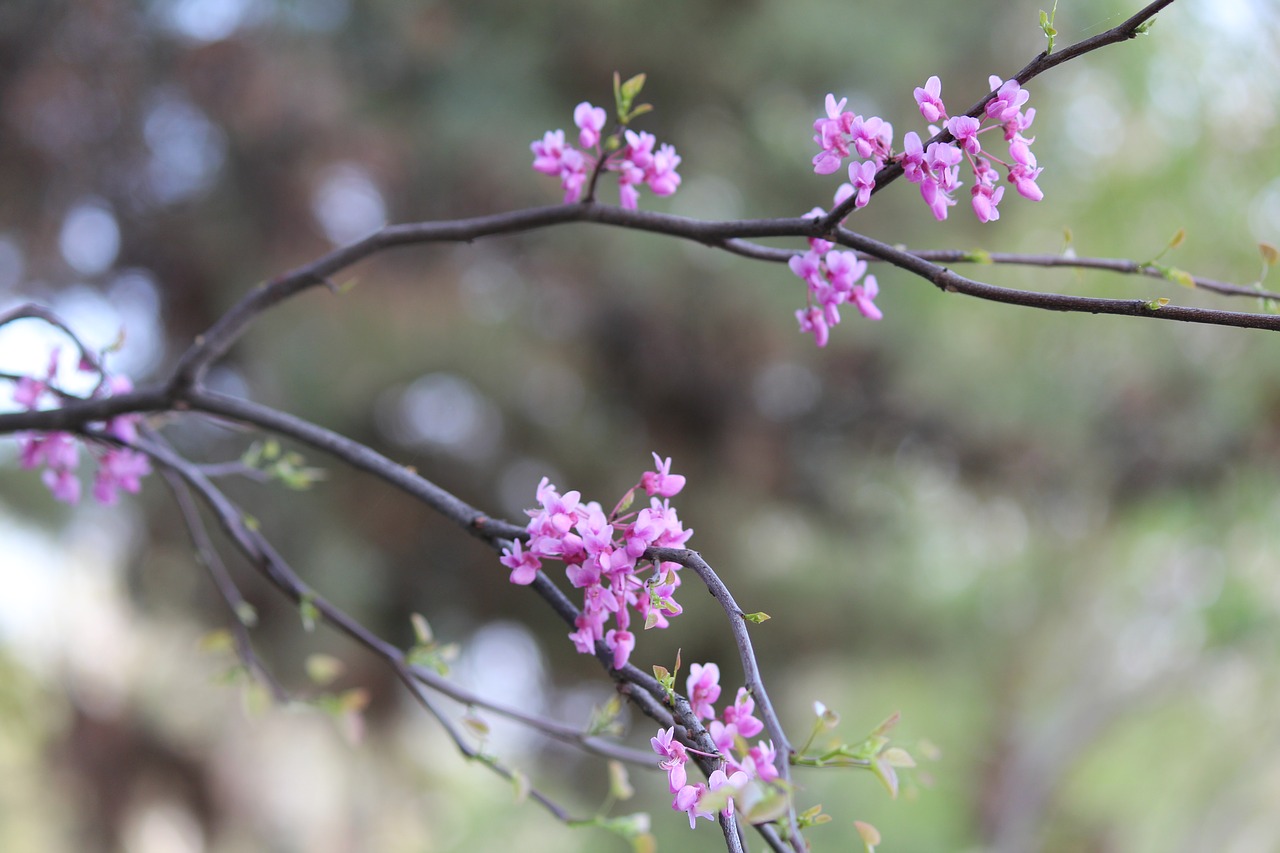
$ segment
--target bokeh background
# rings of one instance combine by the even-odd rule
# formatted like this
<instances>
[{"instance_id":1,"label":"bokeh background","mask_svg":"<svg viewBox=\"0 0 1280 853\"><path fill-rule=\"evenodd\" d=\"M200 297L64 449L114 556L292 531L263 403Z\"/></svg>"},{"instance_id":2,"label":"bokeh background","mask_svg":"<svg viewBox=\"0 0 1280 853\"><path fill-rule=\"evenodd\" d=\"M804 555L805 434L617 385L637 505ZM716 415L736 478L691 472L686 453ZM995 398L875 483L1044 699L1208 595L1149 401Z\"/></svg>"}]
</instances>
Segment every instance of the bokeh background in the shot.
<instances>
[{"instance_id":1,"label":"bokeh background","mask_svg":"<svg viewBox=\"0 0 1280 853\"><path fill-rule=\"evenodd\" d=\"M217 384L375 445L476 505L518 519L540 475L610 505L660 450L690 482L678 502L694 541L747 607L774 616L755 631L763 669L792 736L803 741L815 698L840 712L850 742L897 710L902 745L929 754L896 803L865 772L806 771L801 798L836 817L810 834L816 850L852 850L854 818L879 826L887 850L1270 851L1280 848L1280 338L1267 333L1027 311L948 296L899 272L880 270L882 323L847 317L824 352L794 328L803 286L786 270L647 235L582 226L448 247L402 248L343 274L348 293L312 292L264 317L215 373ZM530 171L528 144L586 100L608 105L612 72L649 72L643 125L683 154L681 192L643 207L716 218L792 215L829 202L835 181L812 174L810 128L829 90L907 130L922 128L910 91L938 73L951 107L964 107L1043 48L1036 3L550 0L538 3L311 0L7 0L0 16L0 308L31 298L53 306L98 347L125 338L110 364L140 381L160 377L189 340L254 284L389 222L461 217L558 201L556 182ZM259 614L257 648L300 698L321 694L304 673L309 654L335 655L346 669L332 690L368 690L363 736L306 703L274 708L232 677L233 657L199 640L230 619L193 557L177 512L157 480L117 508L57 505L5 439L0 447L0 843L4 851L348 851L627 850L613 835L561 826L480 765L469 765L370 656L328 631L304 632L296 612L231 561ZM1007 198L1000 222L979 227L963 203L938 224L905 182L879 195L850 225L906 246L1152 258L1182 226L1188 239L1166 262L1245 285L1260 276L1259 241L1280 242L1280 13L1270 0L1178 0L1147 37L1090 55L1031 83L1045 202ZM386 486L308 453L329 477L306 494L249 482L229 486L308 581L380 633L408 646L413 611L462 649L452 676L485 695L580 723L611 690L593 662L573 655L563 628L528 591L510 587L491 553ZM490 747L582 816L602 806L605 767L495 721ZM666 634L641 636L636 664L720 660L730 691L742 678L715 602L686 587L686 615ZM1255 309L1171 285L1099 274L982 267L979 277L1011 286ZM613 813L650 809L661 850L717 849L718 832L669 811L660 774L634 771L637 797ZM258 436L188 419L169 419L166 434L198 461L236 460ZM1138 3L1062 0L1056 18L1062 45L1117 25ZM38 371L52 339L31 322L0 331L0 371ZM655 726L632 718L629 737L643 746Z\"/></svg>"}]
</instances>

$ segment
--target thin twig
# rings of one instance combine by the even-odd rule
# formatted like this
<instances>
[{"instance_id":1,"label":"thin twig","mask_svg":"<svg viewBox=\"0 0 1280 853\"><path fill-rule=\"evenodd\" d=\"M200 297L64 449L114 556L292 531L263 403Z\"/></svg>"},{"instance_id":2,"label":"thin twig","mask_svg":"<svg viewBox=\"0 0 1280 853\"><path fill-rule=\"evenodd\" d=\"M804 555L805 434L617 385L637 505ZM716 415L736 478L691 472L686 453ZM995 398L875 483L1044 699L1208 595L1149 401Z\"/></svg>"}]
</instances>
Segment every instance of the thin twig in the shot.
<instances>
[{"instance_id":1,"label":"thin twig","mask_svg":"<svg viewBox=\"0 0 1280 853\"><path fill-rule=\"evenodd\" d=\"M782 782L790 784L790 762L793 751L784 729L768 696L749 634L744 612L737 604L728 588L696 550L651 547L644 556L655 560L675 562L692 570L697 574L726 613L744 672L747 687L756 702L768 731L783 759L778 769ZM800 838L793 800L788 793L788 818L793 838Z\"/></svg>"}]
</instances>

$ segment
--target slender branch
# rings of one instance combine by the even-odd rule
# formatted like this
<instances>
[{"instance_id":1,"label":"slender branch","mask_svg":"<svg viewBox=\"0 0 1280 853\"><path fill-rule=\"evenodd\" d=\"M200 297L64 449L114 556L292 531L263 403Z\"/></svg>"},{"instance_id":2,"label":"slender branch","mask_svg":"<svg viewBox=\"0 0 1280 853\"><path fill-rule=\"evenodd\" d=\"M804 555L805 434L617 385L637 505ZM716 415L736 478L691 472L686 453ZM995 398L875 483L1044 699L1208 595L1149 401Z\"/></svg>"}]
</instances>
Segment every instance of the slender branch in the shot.
<instances>
[{"instance_id":1,"label":"slender branch","mask_svg":"<svg viewBox=\"0 0 1280 853\"><path fill-rule=\"evenodd\" d=\"M783 782L790 783L790 764L793 751L784 729L768 696L748 631L745 615L734 599L728 588L698 552L686 549L650 548L644 556L659 561L672 561L691 569L697 574L726 613L743 668L747 687L755 700L776 748L784 758L778 770ZM789 796L788 815L793 837L800 837L794 805Z\"/></svg>"},{"instance_id":2,"label":"slender branch","mask_svg":"<svg viewBox=\"0 0 1280 853\"><path fill-rule=\"evenodd\" d=\"M1019 290L997 286L967 278L910 253L841 227L835 235L839 243L886 261L932 283L944 292L955 292L990 301L1054 311L1117 315L1274 331L1280 330L1280 315L1236 312L1158 304L1149 300L1117 299L1077 296Z\"/></svg>"},{"instance_id":3,"label":"slender branch","mask_svg":"<svg viewBox=\"0 0 1280 853\"><path fill-rule=\"evenodd\" d=\"M1052 54L1044 51L1008 79L1016 80L1022 85L1052 68L1097 49L1137 37L1140 28L1160 11L1172 4L1175 0L1156 0L1119 25L1100 34L1080 41ZM852 196L833 208L822 221L824 231L833 229L855 210L856 198ZM874 180L873 195L904 174L900 163L889 163L878 171ZM962 115L979 118L986 106L996 96L993 90L981 98ZM945 128L922 144L927 149L932 142L950 142L955 137Z\"/></svg>"},{"instance_id":4,"label":"slender branch","mask_svg":"<svg viewBox=\"0 0 1280 853\"><path fill-rule=\"evenodd\" d=\"M416 675L410 672L406 666L392 666L397 675L409 690L419 704L438 721L453 741L456 747L465 758L481 762L500 776L510 781L515 781L515 772L506 767L495 759L472 746L451 718L440 709L436 705L416 681ZM537 789L530 786L527 790L528 796L541 805L556 818L567 825L577 822L566 810Z\"/></svg>"},{"instance_id":5,"label":"slender branch","mask_svg":"<svg viewBox=\"0 0 1280 853\"><path fill-rule=\"evenodd\" d=\"M337 457L353 467L370 473L401 489L479 538L490 541L497 537L509 537L523 533L523 528L492 518L424 478L411 468L396 463L366 446L337 433L291 415L254 402L193 387L181 397L190 409L214 414L292 438Z\"/></svg>"},{"instance_id":6,"label":"slender branch","mask_svg":"<svg viewBox=\"0 0 1280 853\"><path fill-rule=\"evenodd\" d=\"M237 653L244 667L266 684L277 704L290 701L289 693L256 653L244 621L243 610L247 602L227 570L211 540L196 507L186 482L169 466L161 465L159 472L169 488L189 533L197 559L205 568L227 606L231 616L231 629L236 645Z\"/></svg>"}]
</instances>

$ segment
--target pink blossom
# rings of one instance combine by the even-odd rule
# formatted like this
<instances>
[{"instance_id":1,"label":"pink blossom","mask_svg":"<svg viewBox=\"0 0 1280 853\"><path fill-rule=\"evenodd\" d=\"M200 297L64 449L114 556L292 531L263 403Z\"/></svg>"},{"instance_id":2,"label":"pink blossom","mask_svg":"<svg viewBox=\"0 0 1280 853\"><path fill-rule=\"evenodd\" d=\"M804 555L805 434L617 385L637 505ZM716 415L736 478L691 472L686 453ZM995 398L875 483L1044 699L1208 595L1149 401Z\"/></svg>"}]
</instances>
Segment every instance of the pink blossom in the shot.
<instances>
[{"instance_id":1,"label":"pink blossom","mask_svg":"<svg viewBox=\"0 0 1280 853\"><path fill-rule=\"evenodd\" d=\"M518 539L513 541L512 546L508 549L504 549L500 562L511 569L510 582L519 585L527 585L532 583L541 567L541 562L537 556L529 552L523 550L522 542Z\"/></svg>"},{"instance_id":2,"label":"pink blossom","mask_svg":"<svg viewBox=\"0 0 1280 853\"><path fill-rule=\"evenodd\" d=\"M966 115L950 118L944 125L964 150L971 155L976 156L982 151L977 135L981 124L978 119Z\"/></svg>"},{"instance_id":3,"label":"pink blossom","mask_svg":"<svg viewBox=\"0 0 1280 853\"><path fill-rule=\"evenodd\" d=\"M1026 90L1022 89L1017 81L1012 79L1002 83L999 77L992 75L989 79L992 89L996 91L996 96L986 104L985 115L1002 123L1016 119L1022 107L1029 99L1029 94Z\"/></svg>"},{"instance_id":4,"label":"pink blossom","mask_svg":"<svg viewBox=\"0 0 1280 853\"><path fill-rule=\"evenodd\" d=\"M101 504L111 505L116 502L118 489L122 489L131 493L139 493L141 486L140 479L150 473L151 469L149 461L145 454L126 448L111 448L100 459L93 489L94 498Z\"/></svg>"},{"instance_id":5,"label":"pink blossom","mask_svg":"<svg viewBox=\"0 0 1280 853\"><path fill-rule=\"evenodd\" d=\"M651 167L646 173L646 180L651 190L655 195L664 196L673 194L681 183L681 177L675 170L680 163L682 158L677 154L673 146L664 143L653 157Z\"/></svg>"},{"instance_id":6,"label":"pink blossom","mask_svg":"<svg viewBox=\"0 0 1280 853\"><path fill-rule=\"evenodd\" d=\"M877 163L869 160L859 164L850 164L849 171L850 180L857 193L855 208L861 208L867 205L875 185L875 177L877 170Z\"/></svg>"},{"instance_id":7,"label":"pink blossom","mask_svg":"<svg viewBox=\"0 0 1280 853\"><path fill-rule=\"evenodd\" d=\"M681 475L670 474L671 458L661 459L656 452L652 454L655 464L656 471L646 471L642 476L640 484L651 497L657 495L668 497L674 496L682 490L687 479Z\"/></svg>"},{"instance_id":8,"label":"pink blossom","mask_svg":"<svg viewBox=\"0 0 1280 853\"><path fill-rule=\"evenodd\" d=\"M883 314L873 301L878 294L878 283L874 275L867 275L862 284L854 287L851 296L851 300L862 315L870 320L879 320L883 318Z\"/></svg>"},{"instance_id":9,"label":"pink blossom","mask_svg":"<svg viewBox=\"0 0 1280 853\"><path fill-rule=\"evenodd\" d=\"M601 131L606 121L606 111L602 108L593 106L588 102L583 101L574 110L574 123L580 128L579 143L583 148L593 148L599 144Z\"/></svg>"},{"instance_id":10,"label":"pink blossom","mask_svg":"<svg viewBox=\"0 0 1280 853\"><path fill-rule=\"evenodd\" d=\"M72 470L66 469L47 468L42 475L42 480L52 493L55 499L70 504L78 503L81 492L81 483Z\"/></svg>"},{"instance_id":11,"label":"pink blossom","mask_svg":"<svg viewBox=\"0 0 1280 853\"><path fill-rule=\"evenodd\" d=\"M873 159L877 168L883 164L888 157L892 145L893 129L891 124L876 116L872 116L864 120L857 116L850 130L854 147L860 157Z\"/></svg>"},{"instance_id":12,"label":"pink blossom","mask_svg":"<svg viewBox=\"0 0 1280 853\"><path fill-rule=\"evenodd\" d=\"M702 719L714 719L716 715L712 705L718 698L721 692L718 682L720 674L716 663L699 664L691 664L690 673L687 679L687 691L694 713Z\"/></svg>"},{"instance_id":13,"label":"pink blossom","mask_svg":"<svg viewBox=\"0 0 1280 853\"><path fill-rule=\"evenodd\" d=\"M663 760L659 762L659 767L668 772L669 780L669 789L671 793L678 793L687 783L687 772L685 767L688 758L684 745L678 741L674 739L674 726L667 729L659 729L657 737L651 738L651 743L654 749L659 755L663 756Z\"/></svg>"},{"instance_id":14,"label":"pink blossom","mask_svg":"<svg viewBox=\"0 0 1280 853\"><path fill-rule=\"evenodd\" d=\"M613 669L620 670L626 664L635 645L635 637L630 631L610 629L603 640L613 653Z\"/></svg>"},{"instance_id":15,"label":"pink blossom","mask_svg":"<svg viewBox=\"0 0 1280 853\"><path fill-rule=\"evenodd\" d=\"M914 91L914 96L922 115L926 122L933 124L938 122L946 113L945 106L940 98L941 82L938 76L931 76L923 88L917 87Z\"/></svg>"},{"instance_id":16,"label":"pink blossom","mask_svg":"<svg viewBox=\"0 0 1280 853\"><path fill-rule=\"evenodd\" d=\"M903 167L905 176L910 182L918 184L924 180L927 174L927 170L924 163L924 150L920 138L915 132L911 131L904 135L904 151L900 158L900 162Z\"/></svg>"},{"instance_id":17,"label":"pink blossom","mask_svg":"<svg viewBox=\"0 0 1280 853\"><path fill-rule=\"evenodd\" d=\"M711 820L715 819L714 813L700 809L698 804L703 794L707 789L705 785L700 783L696 785L686 785L677 792L673 804L673 809L688 812L690 828L696 827L696 817L703 817Z\"/></svg>"},{"instance_id":18,"label":"pink blossom","mask_svg":"<svg viewBox=\"0 0 1280 853\"><path fill-rule=\"evenodd\" d=\"M727 787L736 792L745 787L750 781L746 773L738 770L728 776L723 769L718 769L712 773L708 779L709 790L714 791ZM726 805L721 813L726 817L732 814L734 807L733 797L729 797Z\"/></svg>"},{"instance_id":19,"label":"pink blossom","mask_svg":"<svg viewBox=\"0 0 1280 853\"><path fill-rule=\"evenodd\" d=\"M37 410L41 398L47 389L47 385L42 381L29 377L23 376L16 382L13 394L13 401L27 410Z\"/></svg>"},{"instance_id":20,"label":"pink blossom","mask_svg":"<svg viewBox=\"0 0 1280 853\"><path fill-rule=\"evenodd\" d=\"M546 174L556 176L560 175L562 167L562 160L566 148L563 130L546 131L542 140L531 143L531 148L535 156L533 167L536 171Z\"/></svg>"},{"instance_id":21,"label":"pink blossom","mask_svg":"<svg viewBox=\"0 0 1280 853\"><path fill-rule=\"evenodd\" d=\"M980 183L971 188L972 204L975 215L980 222L984 223L999 219L1000 215L997 207L1004 193L1004 187L993 187Z\"/></svg>"},{"instance_id":22,"label":"pink blossom","mask_svg":"<svg viewBox=\"0 0 1280 853\"><path fill-rule=\"evenodd\" d=\"M741 687L738 691L733 705L726 706L721 715L725 723L736 726L738 733L745 738L753 737L763 729L763 723L752 715L754 708L754 700L747 688Z\"/></svg>"},{"instance_id":23,"label":"pink blossom","mask_svg":"<svg viewBox=\"0 0 1280 853\"><path fill-rule=\"evenodd\" d=\"M757 778L764 782L768 782L779 777L779 773L776 767L776 750L771 742L760 741L756 747L752 747L749 751L747 760L754 771Z\"/></svg>"},{"instance_id":24,"label":"pink blossom","mask_svg":"<svg viewBox=\"0 0 1280 853\"><path fill-rule=\"evenodd\" d=\"M829 327L826 322L822 308L814 305L806 309L797 309L795 313L800 327L800 332L813 334L816 346L821 348L826 346L829 341Z\"/></svg>"}]
</instances>

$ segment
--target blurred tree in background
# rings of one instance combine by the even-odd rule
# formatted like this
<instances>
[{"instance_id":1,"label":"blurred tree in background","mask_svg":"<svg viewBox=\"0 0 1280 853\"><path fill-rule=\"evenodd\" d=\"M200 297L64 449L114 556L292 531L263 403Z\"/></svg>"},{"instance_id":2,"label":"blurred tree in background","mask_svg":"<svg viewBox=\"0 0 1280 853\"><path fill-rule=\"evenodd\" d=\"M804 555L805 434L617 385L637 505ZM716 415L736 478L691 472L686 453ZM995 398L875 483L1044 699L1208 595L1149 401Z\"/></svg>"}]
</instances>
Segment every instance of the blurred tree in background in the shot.
<instances>
[{"instance_id":1,"label":"blurred tree in background","mask_svg":"<svg viewBox=\"0 0 1280 853\"><path fill-rule=\"evenodd\" d=\"M604 500L629 486L657 449L689 477L682 516L745 608L773 615L754 635L785 724L803 734L816 697L861 732L898 709L904 738L938 747L899 802L888 802L867 774L808 773L799 782L838 819L809 836L817 849L851 849L854 817L875 822L892 850L1279 850L1280 536L1280 338L1261 332L1034 312L946 295L900 271L879 270L885 321L842 325L822 352L794 328L804 286L786 270L657 237L582 225L458 246L400 249L359 265L341 297L315 292L264 318L218 369L216 383L381 448L471 503L520 520L540 475ZM1044 48L1036 3L657 2L395 2L391 0L8 0L0 15L0 309L29 298L50 304L99 347L126 335L112 366L141 380L156 375L230 304L255 284L390 222L471 216L558 201L559 191L529 169L528 141L570 123L575 102L608 103L611 74L648 71L646 128L680 148L685 185L658 209L707 218L795 215L829 202L834 182L812 174L810 127L828 90L906 130L920 126L910 92L933 73L966 105ZM329 632L304 633L295 610L233 565L259 612L258 648L302 695L307 657L321 651L346 663L337 686L370 692L362 739L315 710L259 707L253 690L218 680L234 660L198 642L228 617L195 562L178 515L158 483L115 509L60 506L0 443L0 849L14 851L624 850L622 841L558 825L457 752L372 658ZM1184 226L1178 267L1245 284L1258 278L1257 242L1280 240L1280 12L1268 0L1178 0L1146 38L1092 54L1032 82L1044 203L1010 199L998 224L933 220L905 184L880 193L858 228L908 246L1151 258ZM322 485L300 495L253 483L232 489L311 583L383 636L408 645L413 611L462 649L455 676L479 692L581 723L612 690L593 662L575 655L554 615L509 583L490 551L387 485L334 465ZM495 723L492 748L585 814L597 807L603 764ZM1222 299L1142 278L983 266L977 278L1022 287L1222 306ZM663 636L642 635L635 663L736 659L712 599L687 594L685 619ZM636 784L663 850L715 849L720 838L670 813L658 773ZM255 436L173 419L172 440L201 459L237 459ZM1064 42L1115 26L1137 5L1063 0L1056 20ZM46 339L24 325L0 333L0 371L38 370Z\"/></svg>"}]
</instances>

